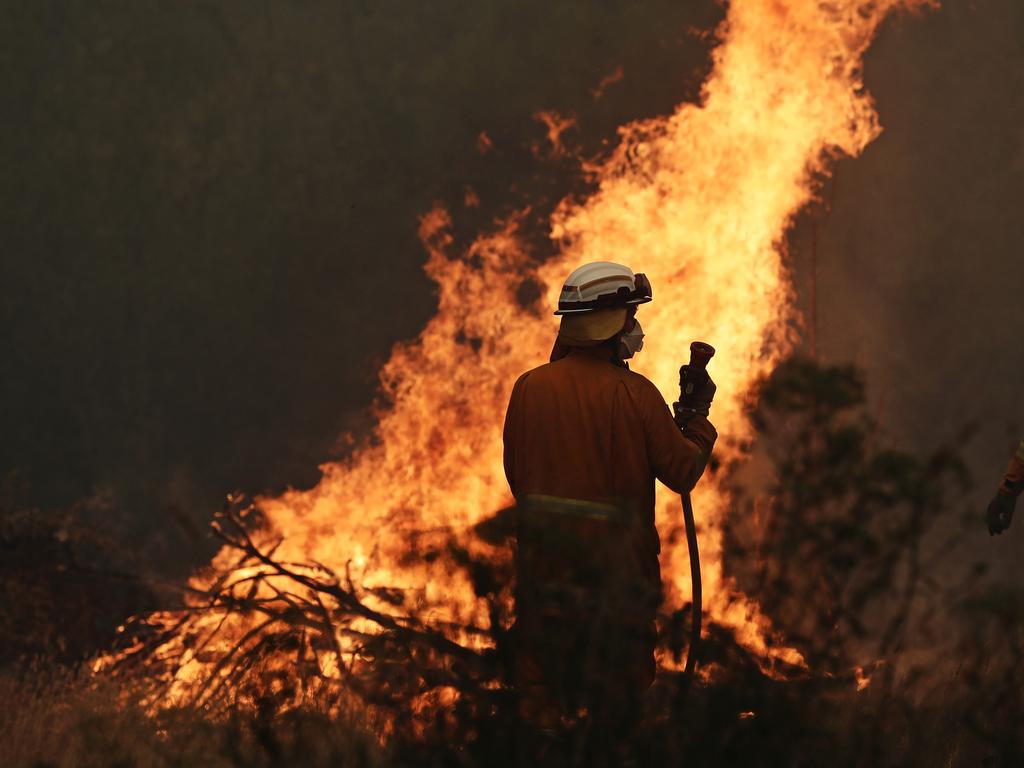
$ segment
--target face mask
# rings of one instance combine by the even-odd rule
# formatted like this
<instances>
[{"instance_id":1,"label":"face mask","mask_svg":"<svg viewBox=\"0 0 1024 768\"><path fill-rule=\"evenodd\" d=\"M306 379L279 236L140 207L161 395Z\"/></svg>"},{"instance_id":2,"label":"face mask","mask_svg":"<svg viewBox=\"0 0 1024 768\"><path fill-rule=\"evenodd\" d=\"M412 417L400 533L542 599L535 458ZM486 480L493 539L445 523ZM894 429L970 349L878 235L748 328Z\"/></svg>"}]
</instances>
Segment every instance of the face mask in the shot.
<instances>
[{"instance_id":1,"label":"face mask","mask_svg":"<svg viewBox=\"0 0 1024 768\"><path fill-rule=\"evenodd\" d=\"M622 359L626 360L631 358L643 348L644 333L639 322L634 321L634 324L631 330L621 335L619 343L619 352Z\"/></svg>"}]
</instances>

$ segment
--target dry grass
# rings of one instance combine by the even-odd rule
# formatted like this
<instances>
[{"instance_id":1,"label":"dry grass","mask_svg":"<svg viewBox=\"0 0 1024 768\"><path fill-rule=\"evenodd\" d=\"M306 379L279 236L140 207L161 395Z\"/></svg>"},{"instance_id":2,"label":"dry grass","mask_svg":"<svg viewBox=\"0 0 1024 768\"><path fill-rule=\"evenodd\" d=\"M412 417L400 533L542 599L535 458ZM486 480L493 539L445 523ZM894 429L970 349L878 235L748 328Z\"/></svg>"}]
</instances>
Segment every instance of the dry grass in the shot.
<instances>
[{"instance_id":1,"label":"dry grass","mask_svg":"<svg viewBox=\"0 0 1024 768\"><path fill-rule=\"evenodd\" d=\"M651 721L637 750L638 765L686 765L698 768L726 765L863 767L883 765L907 768L946 766L1009 768L1024 759L1019 733L1020 701L998 694L1006 682L992 678L970 681L958 676L918 697L885 681L879 671L868 690L858 693L849 685L810 679L785 682L737 676L692 689L685 709ZM39 665L0 675L0 763L3 767L108 768L278 766L380 768L391 766L486 766L492 768L516 765L514 744L487 752L472 744L428 739L417 747L408 741L383 748L371 734L372 725L354 708L344 715L326 715L313 700L305 707L274 715L238 710L217 718L197 708L170 709L150 716L140 704L141 691L125 678L104 678ZM472 727L486 731L501 725L478 720ZM552 762L559 767L579 764L570 761Z\"/></svg>"},{"instance_id":2,"label":"dry grass","mask_svg":"<svg viewBox=\"0 0 1024 768\"><path fill-rule=\"evenodd\" d=\"M203 766L215 768L237 766L346 766L371 768L387 764L387 755L357 716L326 716L314 706L267 717L256 713L236 713L217 719L195 708L171 709L149 717L140 703L142 690L135 690L123 679L111 680L35 664L19 671L0 674L0 764L8 767L49 766L53 768Z\"/></svg>"}]
</instances>

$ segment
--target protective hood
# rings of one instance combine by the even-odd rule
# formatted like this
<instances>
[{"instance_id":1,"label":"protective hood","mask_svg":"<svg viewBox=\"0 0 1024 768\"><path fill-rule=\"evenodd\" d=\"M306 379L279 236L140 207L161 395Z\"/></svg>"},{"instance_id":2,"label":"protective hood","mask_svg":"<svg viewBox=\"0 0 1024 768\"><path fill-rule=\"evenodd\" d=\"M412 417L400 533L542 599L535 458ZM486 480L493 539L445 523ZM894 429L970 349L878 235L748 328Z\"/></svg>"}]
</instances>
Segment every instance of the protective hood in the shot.
<instances>
[{"instance_id":1,"label":"protective hood","mask_svg":"<svg viewBox=\"0 0 1024 768\"><path fill-rule=\"evenodd\" d=\"M611 338L621 331L625 323L628 310L624 307L615 307L578 314L562 315L558 337L558 341L567 346L595 346Z\"/></svg>"}]
</instances>

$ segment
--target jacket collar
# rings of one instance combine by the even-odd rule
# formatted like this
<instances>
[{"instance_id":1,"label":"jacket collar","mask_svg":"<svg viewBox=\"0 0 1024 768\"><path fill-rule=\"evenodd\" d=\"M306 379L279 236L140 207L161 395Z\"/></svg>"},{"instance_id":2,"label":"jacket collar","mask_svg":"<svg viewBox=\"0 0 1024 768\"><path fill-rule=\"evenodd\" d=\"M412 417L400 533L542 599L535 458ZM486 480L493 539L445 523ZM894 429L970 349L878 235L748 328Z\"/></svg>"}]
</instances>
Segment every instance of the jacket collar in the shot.
<instances>
[{"instance_id":1,"label":"jacket collar","mask_svg":"<svg viewBox=\"0 0 1024 768\"><path fill-rule=\"evenodd\" d=\"M620 367L628 368L628 364L619 357L615 349L607 342L590 347L581 347L575 346L567 348L566 356L583 357L604 361Z\"/></svg>"}]
</instances>

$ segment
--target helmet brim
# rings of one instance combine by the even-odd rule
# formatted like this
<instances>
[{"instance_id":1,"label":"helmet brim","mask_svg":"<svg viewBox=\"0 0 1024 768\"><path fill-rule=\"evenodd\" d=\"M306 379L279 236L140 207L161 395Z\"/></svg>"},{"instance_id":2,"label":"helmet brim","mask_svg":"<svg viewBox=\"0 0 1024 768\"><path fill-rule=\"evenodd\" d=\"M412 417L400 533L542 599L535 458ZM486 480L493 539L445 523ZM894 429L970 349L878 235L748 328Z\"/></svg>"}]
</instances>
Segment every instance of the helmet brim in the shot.
<instances>
[{"instance_id":1,"label":"helmet brim","mask_svg":"<svg viewBox=\"0 0 1024 768\"><path fill-rule=\"evenodd\" d=\"M582 314L598 312L604 309L615 308L604 306L585 306L580 308L560 308L553 313L556 316L565 316L577 314ZM652 297L645 296L621 302L620 306L624 307L640 305L652 301Z\"/></svg>"}]
</instances>

